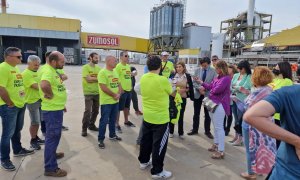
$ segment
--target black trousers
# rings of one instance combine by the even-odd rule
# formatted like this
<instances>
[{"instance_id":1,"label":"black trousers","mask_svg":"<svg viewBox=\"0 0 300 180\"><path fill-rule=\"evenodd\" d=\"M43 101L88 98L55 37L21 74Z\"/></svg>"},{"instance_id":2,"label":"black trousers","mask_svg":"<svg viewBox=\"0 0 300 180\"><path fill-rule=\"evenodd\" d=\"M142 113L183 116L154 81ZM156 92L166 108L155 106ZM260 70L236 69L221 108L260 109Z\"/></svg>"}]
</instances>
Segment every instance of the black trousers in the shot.
<instances>
[{"instance_id":1,"label":"black trousers","mask_svg":"<svg viewBox=\"0 0 300 180\"><path fill-rule=\"evenodd\" d=\"M132 100L131 98L133 106L133 107L135 111L139 111L138 103L138 99L137 94L133 88L131 92L132 96Z\"/></svg>"},{"instance_id":2,"label":"black trousers","mask_svg":"<svg viewBox=\"0 0 300 180\"><path fill-rule=\"evenodd\" d=\"M82 121L82 131L85 132L86 132L88 127L96 126L95 125L95 124L97 117L99 113L99 95L84 95L85 99L85 109Z\"/></svg>"},{"instance_id":3,"label":"black trousers","mask_svg":"<svg viewBox=\"0 0 300 180\"><path fill-rule=\"evenodd\" d=\"M194 110L193 123L193 127L192 131L194 132L198 132L199 128L200 118L200 114L202 102L204 98L204 97L202 94L199 99L194 99ZM205 117L204 124L205 133L210 133L210 129L211 119L208 112L207 108L204 108Z\"/></svg>"},{"instance_id":4,"label":"black trousers","mask_svg":"<svg viewBox=\"0 0 300 180\"><path fill-rule=\"evenodd\" d=\"M142 128L142 135L140 147L140 151L138 159L139 159L140 163L145 163L149 162L151 153L152 153L152 162L153 168L152 166L151 173L152 175L157 174L163 171L164 160L167 148L168 141L169 129L168 123L164 124L153 124L143 121Z\"/></svg>"},{"instance_id":5,"label":"black trousers","mask_svg":"<svg viewBox=\"0 0 300 180\"><path fill-rule=\"evenodd\" d=\"M230 130L232 122L233 117L232 116L232 110L230 106L230 115L229 116L225 115L224 120L224 126L225 134L226 132L229 133L230 131Z\"/></svg>"},{"instance_id":6,"label":"black trousers","mask_svg":"<svg viewBox=\"0 0 300 180\"><path fill-rule=\"evenodd\" d=\"M178 133L179 135L183 135L184 133L183 123L184 119L184 114L186 106L186 98L182 98L183 102L182 101L181 107L180 114L178 122ZM170 134L174 134L174 126L176 126L172 123L169 123L170 130Z\"/></svg>"}]
</instances>

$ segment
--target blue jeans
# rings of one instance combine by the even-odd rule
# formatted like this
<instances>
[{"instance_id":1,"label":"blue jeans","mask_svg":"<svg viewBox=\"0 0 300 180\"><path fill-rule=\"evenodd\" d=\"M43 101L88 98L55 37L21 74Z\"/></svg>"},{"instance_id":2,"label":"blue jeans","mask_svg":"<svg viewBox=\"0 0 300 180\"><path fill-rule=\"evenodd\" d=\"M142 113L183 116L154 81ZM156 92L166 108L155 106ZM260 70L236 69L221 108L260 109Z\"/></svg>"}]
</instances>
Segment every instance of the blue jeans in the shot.
<instances>
[{"instance_id":1,"label":"blue jeans","mask_svg":"<svg viewBox=\"0 0 300 180\"><path fill-rule=\"evenodd\" d=\"M243 115L239 110L237 107L236 103L234 101L231 107L232 109L232 113L234 117L235 121L234 122L234 126L235 124L234 128L237 134L242 135L242 126L241 128L242 124L242 119Z\"/></svg>"},{"instance_id":2,"label":"blue jeans","mask_svg":"<svg viewBox=\"0 0 300 180\"><path fill-rule=\"evenodd\" d=\"M119 112L119 104L117 103L115 104L109 104L101 105L101 117L99 123L99 128L98 141L103 141L105 138L106 129L106 125L109 124L109 137L113 137L116 135L115 130L115 124L117 116L117 115Z\"/></svg>"},{"instance_id":3,"label":"blue jeans","mask_svg":"<svg viewBox=\"0 0 300 180\"><path fill-rule=\"evenodd\" d=\"M14 154L16 154L20 152L22 148L21 143L21 131L23 127L24 123L24 121L25 105L23 108L13 107L11 108L6 105L2 105L1 107L0 105L0 115L2 119L2 126L1 147L1 161L5 161L10 160L9 153L10 155L10 139L12 142L12 146Z\"/></svg>"},{"instance_id":4,"label":"blue jeans","mask_svg":"<svg viewBox=\"0 0 300 180\"><path fill-rule=\"evenodd\" d=\"M56 157L56 152L61 136L62 127L63 119L63 110L58 110L60 111L42 111L42 116L46 126L45 146L44 155L44 165L45 171L50 172L51 172L55 171L58 167Z\"/></svg>"},{"instance_id":5,"label":"blue jeans","mask_svg":"<svg viewBox=\"0 0 300 180\"><path fill-rule=\"evenodd\" d=\"M245 128L243 125L242 135L243 133L243 139L246 151L247 168L248 175L249 174L255 174L252 169L251 166L250 150L249 145L249 128Z\"/></svg>"}]
</instances>

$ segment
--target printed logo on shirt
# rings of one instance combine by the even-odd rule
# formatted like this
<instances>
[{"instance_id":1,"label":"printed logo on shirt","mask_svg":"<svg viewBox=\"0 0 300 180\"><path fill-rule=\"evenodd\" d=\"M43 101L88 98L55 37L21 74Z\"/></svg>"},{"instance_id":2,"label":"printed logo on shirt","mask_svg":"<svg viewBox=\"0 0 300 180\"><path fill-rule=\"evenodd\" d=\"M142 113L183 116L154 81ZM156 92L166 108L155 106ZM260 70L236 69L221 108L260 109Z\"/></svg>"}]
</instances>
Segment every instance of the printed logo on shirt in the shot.
<instances>
[{"instance_id":1,"label":"printed logo on shirt","mask_svg":"<svg viewBox=\"0 0 300 180\"><path fill-rule=\"evenodd\" d=\"M64 86L62 85L57 85L58 92L62 92L66 90Z\"/></svg>"},{"instance_id":2,"label":"printed logo on shirt","mask_svg":"<svg viewBox=\"0 0 300 180\"><path fill-rule=\"evenodd\" d=\"M21 74L17 74L16 77L18 79L22 79L22 75Z\"/></svg>"},{"instance_id":3,"label":"printed logo on shirt","mask_svg":"<svg viewBox=\"0 0 300 180\"><path fill-rule=\"evenodd\" d=\"M131 79L131 71L126 71L126 74L124 76L125 79Z\"/></svg>"},{"instance_id":4,"label":"printed logo on shirt","mask_svg":"<svg viewBox=\"0 0 300 180\"><path fill-rule=\"evenodd\" d=\"M23 86L23 80L14 80L14 87L19 87Z\"/></svg>"},{"instance_id":5,"label":"printed logo on shirt","mask_svg":"<svg viewBox=\"0 0 300 180\"><path fill-rule=\"evenodd\" d=\"M15 71L11 71L11 74L15 74L17 72Z\"/></svg>"}]
</instances>

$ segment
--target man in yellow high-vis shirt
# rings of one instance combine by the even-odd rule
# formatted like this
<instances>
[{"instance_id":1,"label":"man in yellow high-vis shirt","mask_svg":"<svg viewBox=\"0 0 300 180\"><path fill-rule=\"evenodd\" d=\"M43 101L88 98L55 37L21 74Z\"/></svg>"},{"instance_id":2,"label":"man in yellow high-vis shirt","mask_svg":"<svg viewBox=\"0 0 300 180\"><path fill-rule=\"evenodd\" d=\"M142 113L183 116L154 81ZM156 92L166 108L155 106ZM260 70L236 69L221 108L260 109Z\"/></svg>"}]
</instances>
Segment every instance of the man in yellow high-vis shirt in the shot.
<instances>
[{"instance_id":1,"label":"man in yellow high-vis shirt","mask_svg":"<svg viewBox=\"0 0 300 180\"><path fill-rule=\"evenodd\" d=\"M61 77L57 71L57 69L62 69L64 65L64 55L57 51L53 51L49 56L49 65L44 71L41 77L40 87L42 91L42 113L46 126L45 148L44 157L45 169L44 176L62 177L67 175L67 172L59 168L58 167L56 157L56 151L60 140L63 120L63 114L66 110L65 106L67 98L67 95L65 86Z\"/></svg>"},{"instance_id":2,"label":"man in yellow high-vis shirt","mask_svg":"<svg viewBox=\"0 0 300 180\"><path fill-rule=\"evenodd\" d=\"M23 127L24 122L25 104L25 93L22 76L18 67L17 68L17 64L20 64L22 57L21 50L15 47L10 47L5 50L4 55L5 61L0 64L0 114L2 121L2 126L1 145L0 143L1 151L1 165L3 169L10 171L14 171L15 167L10 160L10 141L12 141L12 147L14 156L26 156L35 152L32 150L28 150L22 147L20 140L21 140L21 131Z\"/></svg>"}]
</instances>

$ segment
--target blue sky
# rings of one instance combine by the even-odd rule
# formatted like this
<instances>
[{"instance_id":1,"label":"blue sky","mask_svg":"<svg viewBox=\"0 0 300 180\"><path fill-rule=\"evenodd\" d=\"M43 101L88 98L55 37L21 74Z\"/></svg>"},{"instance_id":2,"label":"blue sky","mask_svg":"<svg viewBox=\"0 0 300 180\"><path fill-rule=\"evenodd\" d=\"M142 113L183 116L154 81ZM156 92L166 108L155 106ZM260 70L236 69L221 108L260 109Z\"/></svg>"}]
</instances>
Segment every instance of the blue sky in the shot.
<instances>
[{"instance_id":1,"label":"blue sky","mask_svg":"<svg viewBox=\"0 0 300 180\"><path fill-rule=\"evenodd\" d=\"M7 12L9 13L45 16L51 16L80 19L82 21L83 31L88 32L108 33L148 38L149 34L149 16L151 8L154 4L158 4L160 0L83 0L47 0L7 0L9 5ZM211 26L213 32L219 32L220 25L220 21L230 18L236 17L240 13L247 10L248 0L187 0L187 7L186 22L194 22L204 26ZM273 0L256 0L256 11L266 13L273 14L273 19L272 32L277 32L282 30L300 25L300 0L287 0L283 1Z\"/></svg>"}]
</instances>

